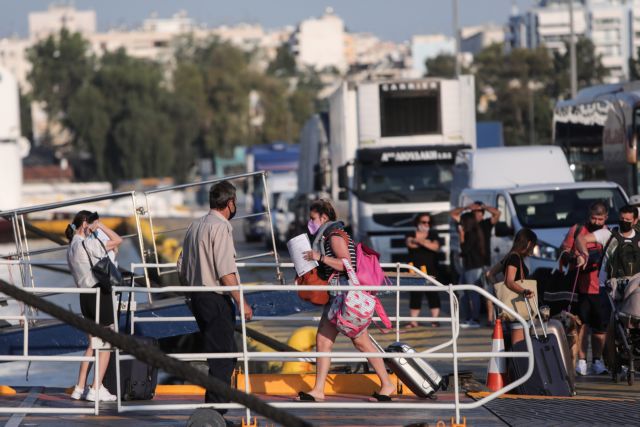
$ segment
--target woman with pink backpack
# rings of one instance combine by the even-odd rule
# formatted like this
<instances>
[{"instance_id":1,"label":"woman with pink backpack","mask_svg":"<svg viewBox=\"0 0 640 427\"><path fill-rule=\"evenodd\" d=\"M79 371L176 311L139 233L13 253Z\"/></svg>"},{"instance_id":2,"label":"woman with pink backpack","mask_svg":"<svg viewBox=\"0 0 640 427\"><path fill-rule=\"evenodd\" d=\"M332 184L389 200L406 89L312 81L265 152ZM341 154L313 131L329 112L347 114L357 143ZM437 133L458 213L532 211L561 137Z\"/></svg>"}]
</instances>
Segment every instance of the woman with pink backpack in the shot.
<instances>
[{"instance_id":1,"label":"woman with pink backpack","mask_svg":"<svg viewBox=\"0 0 640 427\"><path fill-rule=\"evenodd\" d=\"M345 232L343 223L337 220L335 210L330 201L323 199L311 203L308 228L313 240L312 250L305 253L305 259L319 261L319 276L328 281L330 286L342 285L346 286L358 280L355 274L357 258L356 252L362 253L362 245L356 245L351 237ZM353 326L338 313L336 307L341 305L346 308L349 298L345 293L331 291L329 301L324 307L316 337L316 347L318 352L331 352L339 331L350 338L357 349L362 352L379 352L378 348L373 343L367 331L367 327L371 320L359 327L345 328L344 324ZM313 389L308 393L300 391L297 398L301 401L324 401L324 388L331 362L329 357L318 357L316 363L316 380ZM382 358L368 358L369 362L380 379L381 385L379 392L374 392L371 401L391 402L390 394L396 389L387 372ZM365 303L375 303L378 310L379 301L365 292L353 292L352 297L366 299ZM385 320L382 309L379 314ZM366 286L372 283L358 283Z\"/></svg>"}]
</instances>

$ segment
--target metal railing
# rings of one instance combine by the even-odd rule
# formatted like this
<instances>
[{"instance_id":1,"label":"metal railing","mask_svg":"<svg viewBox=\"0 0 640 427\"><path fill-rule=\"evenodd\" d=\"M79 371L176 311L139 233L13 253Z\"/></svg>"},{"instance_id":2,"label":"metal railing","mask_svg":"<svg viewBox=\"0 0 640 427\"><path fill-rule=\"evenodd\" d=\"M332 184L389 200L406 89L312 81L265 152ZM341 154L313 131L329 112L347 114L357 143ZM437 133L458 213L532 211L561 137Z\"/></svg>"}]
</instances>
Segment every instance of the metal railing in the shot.
<instances>
[{"instance_id":1,"label":"metal railing","mask_svg":"<svg viewBox=\"0 0 640 427\"><path fill-rule=\"evenodd\" d=\"M456 422L460 422L460 411L477 408L524 383L533 373L533 362L532 343L529 334L525 334L527 352L462 352L458 350L459 327L459 313L455 291L471 291L478 292L515 318L527 330L527 324L521 316L485 290L475 285L445 285L410 265L395 263L397 264L382 264L382 268L394 268L396 272L396 284L392 286L384 286L384 292L396 292L396 315L389 318L395 321L396 339L400 340L400 320L416 319L399 316L400 292L420 291L425 292L444 292L448 294L451 312L450 316L437 318L425 317L418 320L449 322L451 326L451 339L425 351L402 355L403 358L420 358L430 360L451 360L453 364L453 383L454 403L393 402L389 403L301 402L271 402L273 406L283 408L342 408L431 409L455 410ZM398 354L386 353L340 352L262 352L248 351L247 345L246 322L244 316L244 300L246 292L258 291L297 291L301 288L296 285L253 285L249 287L241 284L237 286L218 286L214 287L192 286L172 286L160 288L143 288L117 287L113 289L114 297L116 292L166 293L173 292L191 293L208 292L224 292L239 291L241 301L239 307L243 347L241 352L227 353L182 353L169 355L181 360L197 361L220 358L236 358L243 362L245 375L245 390L250 393L250 382L249 361L267 361L280 360L307 361L311 358L324 357L340 360L363 360L367 358L397 358ZM514 357L528 358L529 364L528 369L524 376L475 402L461 404L459 393L458 365L460 360L491 357L506 358ZM117 412L177 410L191 410L204 407L227 408L243 408L238 404L131 404L123 405L121 399L119 361L134 358L129 355L122 355L116 348L117 402ZM381 286L304 286L305 290L335 291L360 290L381 291ZM434 286L417 285L413 286L400 285L400 270L411 271ZM131 314L131 332L135 322L186 321L194 321L194 317L145 318ZM131 264L131 271L140 268L175 268L175 264ZM238 267L276 267L271 263L238 263ZM293 263L280 263L279 268L293 268ZM309 320L306 318L294 317L293 321ZM438 351L451 346L451 352ZM247 420L252 416L247 408ZM273 316L264 318L274 320Z\"/></svg>"},{"instance_id":2,"label":"metal railing","mask_svg":"<svg viewBox=\"0 0 640 427\"><path fill-rule=\"evenodd\" d=\"M0 362L94 362L94 372L99 372L99 360L100 352L110 350L101 350L101 346L96 346L95 340L90 343L93 347L94 352L94 356L72 356L56 355L46 356L29 354L29 324L30 316L24 315L10 315L0 316L1 320L20 320L23 331L23 349L21 355L0 355ZM71 407L67 408L33 407L29 406L25 407L0 407L0 414L90 414L99 415L99 400L96 398L93 408L83 408ZM41 287L37 288L23 288L24 291L35 294L96 294L96 315L95 322L98 323L100 316L100 302L101 294L99 288L62 288ZM0 260L0 264L15 264L22 261L12 261Z\"/></svg>"}]
</instances>

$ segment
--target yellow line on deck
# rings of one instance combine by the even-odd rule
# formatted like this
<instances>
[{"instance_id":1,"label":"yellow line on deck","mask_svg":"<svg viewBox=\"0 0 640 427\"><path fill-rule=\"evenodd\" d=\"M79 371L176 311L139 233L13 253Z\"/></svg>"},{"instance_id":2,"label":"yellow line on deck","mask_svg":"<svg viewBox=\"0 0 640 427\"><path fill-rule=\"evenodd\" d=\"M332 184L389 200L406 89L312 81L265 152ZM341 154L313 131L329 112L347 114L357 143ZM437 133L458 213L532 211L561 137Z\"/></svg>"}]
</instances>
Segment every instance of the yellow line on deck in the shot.
<instances>
[{"instance_id":1,"label":"yellow line on deck","mask_svg":"<svg viewBox=\"0 0 640 427\"><path fill-rule=\"evenodd\" d=\"M529 395L524 395L504 394L504 395L497 397L503 399L515 399L538 400L567 400L590 401L619 401L617 402L633 401L632 399L612 398L604 397L582 396L575 396L571 397L563 396L551 396ZM468 392L467 395L473 398L482 398L488 396L491 392Z\"/></svg>"}]
</instances>

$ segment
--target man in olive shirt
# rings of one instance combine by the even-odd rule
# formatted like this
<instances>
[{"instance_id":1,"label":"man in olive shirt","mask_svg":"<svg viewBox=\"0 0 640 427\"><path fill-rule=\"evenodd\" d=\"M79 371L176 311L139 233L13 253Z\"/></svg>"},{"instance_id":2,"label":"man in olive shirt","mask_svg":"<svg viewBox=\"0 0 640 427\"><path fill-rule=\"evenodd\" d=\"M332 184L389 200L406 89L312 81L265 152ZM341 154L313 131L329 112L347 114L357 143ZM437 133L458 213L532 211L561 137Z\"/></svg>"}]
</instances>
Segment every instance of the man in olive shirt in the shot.
<instances>
[{"instance_id":1,"label":"man in olive shirt","mask_svg":"<svg viewBox=\"0 0 640 427\"><path fill-rule=\"evenodd\" d=\"M212 186L209 193L210 209L209 213L191 224L184 238L182 259L179 271L182 282L192 286L237 286L239 282L235 258L236 254L232 234L232 227L229 221L236 214L236 188L226 180ZM235 308L231 297L239 307L240 301L239 291L225 292L205 292L191 293L191 307L204 340L203 346L206 353L232 353L237 351L234 335L235 329ZM222 359L208 359L209 375L227 384L231 384L231 378L237 359L232 357ZM207 390L204 403L228 403L226 399ZM252 316L252 308L244 301L244 319L249 320ZM226 413L226 409L217 409L222 414Z\"/></svg>"}]
</instances>

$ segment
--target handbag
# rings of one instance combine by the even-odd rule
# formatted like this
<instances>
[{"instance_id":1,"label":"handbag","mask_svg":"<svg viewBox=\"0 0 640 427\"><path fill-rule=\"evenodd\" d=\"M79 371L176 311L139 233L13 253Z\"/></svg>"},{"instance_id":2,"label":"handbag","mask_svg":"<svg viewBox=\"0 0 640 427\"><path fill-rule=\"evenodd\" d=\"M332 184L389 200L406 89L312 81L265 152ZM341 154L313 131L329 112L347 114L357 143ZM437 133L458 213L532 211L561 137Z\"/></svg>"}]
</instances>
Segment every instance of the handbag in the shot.
<instances>
[{"instance_id":1,"label":"handbag","mask_svg":"<svg viewBox=\"0 0 640 427\"><path fill-rule=\"evenodd\" d=\"M525 320L530 320L530 315L525 303L525 298L524 296L509 289L504 281L495 284L494 288L496 296L499 300L520 315ZM520 272L521 280L517 282L524 289L532 291L534 295L533 298L537 298L537 280L525 280L522 259L518 254L520 261ZM509 322L513 322L516 320L512 315L504 311L502 312L503 316L505 316Z\"/></svg>"},{"instance_id":2,"label":"handbag","mask_svg":"<svg viewBox=\"0 0 640 427\"><path fill-rule=\"evenodd\" d=\"M295 285L328 285L328 280L322 279L319 275L319 268L317 267L302 275L295 278ZM313 304L323 306L329 302L329 293L326 291L320 291L316 290L312 291L304 291L298 291L298 297ZM333 231L326 237L330 237L333 235L338 235L346 240L347 246L349 243L349 236L342 230L338 229ZM322 236L320 246L320 251L323 256L325 255L324 246L324 242L325 236Z\"/></svg>"},{"instance_id":3,"label":"handbag","mask_svg":"<svg viewBox=\"0 0 640 427\"><path fill-rule=\"evenodd\" d=\"M97 285L98 285L103 293L111 293L112 287L115 286L123 286L123 279L121 274L115 265L113 264L103 243L100 239L97 239L100 244L103 248L105 252L105 256L101 258L94 264L91 259L91 257L83 240L82 245L86 253L87 253L92 272L98 281Z\"/></svg>"},{"instance_id":4,"label":"handbag","mask_svg":"<svg viewBox=\"0 0 640 427\"><path fill-rule=\"evenodd\" d=\"M324 305L328 303L329 299L329 295L327 291L298 291L298 296L303 300L310 302L315 305ZM318 273L318 268L315 268L301 276L296 278L296 285L328 285L328 280L321 279Z\"/></svg>"}]
</instances>

